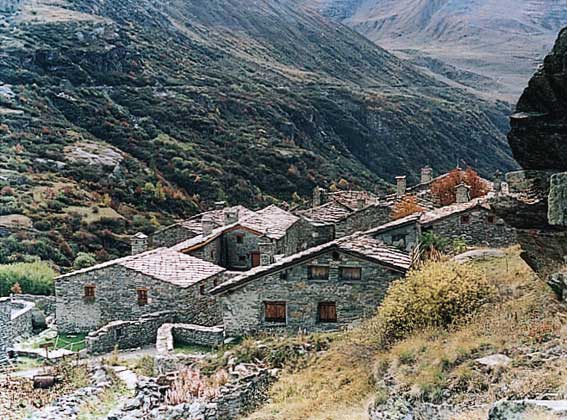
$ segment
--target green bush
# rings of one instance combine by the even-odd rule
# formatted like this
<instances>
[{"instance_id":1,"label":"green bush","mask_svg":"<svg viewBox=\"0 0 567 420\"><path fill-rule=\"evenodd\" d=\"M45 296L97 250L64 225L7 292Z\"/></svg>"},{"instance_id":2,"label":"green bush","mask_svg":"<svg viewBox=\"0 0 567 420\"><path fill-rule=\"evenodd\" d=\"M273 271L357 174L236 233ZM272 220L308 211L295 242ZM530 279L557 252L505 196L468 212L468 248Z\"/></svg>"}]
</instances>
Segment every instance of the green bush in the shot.
<instances>
[{"instance_id":1,"label":"green bush","mask_svg":"<svg viewBox=\"0 0 567 420\"><path fill-rule=\"evenodd\" d=\"M97 263L96 258L93 254L83 252L79 252L77 256L74 261L73 266L76 269L80 269L89 267L94 265Z\"/></svg>"},{"instance_id":2,"label":"green bush","mask_svg":"<svg viewBox=\"0 0 567 420\"><path fill-rule=\"evenodd\" d=\"M27 294L46 295L53 294L54 291L53 280L56 274L49 264L39 261L29 263L20 263L0 265L0 296L4 297L10 295L10 290L15 283L19 284L23 293Z\"/></svg>"},{"instance_id":3,"label":"green bush","mask_svg":"<svg viewBox=\"0 0 567 420\"><path fill-rule=\"evenodd\" d=\"M430 327L448 326L456 322L463 320L469 315L473 313L495 293L494 287L490 285L482 271L469 264L460 265L452 261L432 261L423 265L420 269L411 271L406 278L393 283L372 322L377 328L376 332L380 335L380 341L386 344L405 337L417 330Z\"/></svg>"}]
</instances>

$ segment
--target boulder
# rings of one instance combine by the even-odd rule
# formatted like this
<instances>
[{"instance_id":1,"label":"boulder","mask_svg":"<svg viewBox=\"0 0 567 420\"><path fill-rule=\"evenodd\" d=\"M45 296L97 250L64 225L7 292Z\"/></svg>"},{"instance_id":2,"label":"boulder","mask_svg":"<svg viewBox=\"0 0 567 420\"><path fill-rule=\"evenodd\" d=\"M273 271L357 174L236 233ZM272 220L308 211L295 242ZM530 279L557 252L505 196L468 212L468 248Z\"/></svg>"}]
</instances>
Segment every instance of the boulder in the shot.
<instances>
[{"instance_id":1,"label":"boulder","mask_svg":"<svg viewBox=\"0 0 567 420\"><path fill-rule=\"evenodd\" d=\"M512 359L505 355L501 354L495 354L481 358L476 359L475 362L483 366L490 368L507 367L512 361Z\"/></svg>"},{"instance_id":2,"label":"boulder","mask_svg":"<svg viewBox=\"0 0 567 420\"><path fill-rule=\"evenodd\" d=\"M567 172L556 174L551 177L549 197L548 200L548 215L549 223L553 225L563 226L567 226Z\"/></svg>"},{"instance_id":3,"label":"boulder","mask_svg":"<svg viewBox=\"0 0 567 420\"><path fill-rule=\"evenodd\" d=\"M488 420L530 420L539 415L537 418L543 418L567 420L567 400L547 401L549 400L520 400L518 401L501 401L496 403L489 412Z\"/></svg>"}]
</instances>

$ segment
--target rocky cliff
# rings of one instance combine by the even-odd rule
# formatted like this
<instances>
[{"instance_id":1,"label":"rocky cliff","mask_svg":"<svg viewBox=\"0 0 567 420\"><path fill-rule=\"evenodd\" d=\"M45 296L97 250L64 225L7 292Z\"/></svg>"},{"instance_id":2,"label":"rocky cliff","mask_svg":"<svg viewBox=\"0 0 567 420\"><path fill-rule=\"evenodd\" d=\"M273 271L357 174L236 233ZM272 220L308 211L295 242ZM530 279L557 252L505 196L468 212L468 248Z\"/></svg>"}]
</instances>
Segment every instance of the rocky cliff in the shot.
<instances>
[{"instance_id":1,"label":"rocky cliff","mask_svg":"<svg viewBox=\"0 0 567 420\"><path fill-rule=\"evenodd\" d=\"M543 66L535 74L518 102L516 111L511 118L512 129L508 137L514 156L524 170L508 174L512 196L499 200L497 207L506 220L520 230L520 237L526 261L536 270L546 276L555 270L564 267L567 248L567 29L561 32L551 53L545 58ZM561 277L553 276L555 286L564 287L556 283L562 281Z\"/></svg>"}]
</instances>

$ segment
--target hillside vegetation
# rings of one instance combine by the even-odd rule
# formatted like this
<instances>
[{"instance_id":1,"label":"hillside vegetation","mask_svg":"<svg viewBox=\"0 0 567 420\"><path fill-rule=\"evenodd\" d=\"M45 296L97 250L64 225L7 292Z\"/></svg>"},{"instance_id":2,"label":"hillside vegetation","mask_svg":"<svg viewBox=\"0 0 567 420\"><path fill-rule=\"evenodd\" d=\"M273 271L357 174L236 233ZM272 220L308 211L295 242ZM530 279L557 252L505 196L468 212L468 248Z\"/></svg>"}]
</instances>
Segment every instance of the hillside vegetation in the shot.
<instances>
[{"instance_id":1,"label":"hillside vegetation","mask_svg":"<svg viewBox=\"0 0 567 420\"><path fill-rule=\"evenodd\" d=\"M500 399L545 398L558 399L564 394L566 361L556 356L565 350L567 333L562 326L566 313L557 303L553 295L519 257L519 249L510 249L505 258L494 258L458 268L452 264L436 263L410 275L407 282L393 286L375 318L335 340L327 352L312 360L304 370L286 372L272 390L270 403L248 418L256 420L279 419L368 419L368 405L388 409L390 413L406 413L411 409L423 415L426 403L446 404L425 418L486 419L490 404ZM511 364L490 369L474 360L492 354L504 354L511 358ZM408 305L418 306L423 304L430 305L420 318L405 316ZM451 288L446 275L469 269L466 274L448 276L458 283ZM451 318L437 318L437 314L453 313ZM396 325L396 334L383 334ZM481 283L473 294L475 279ZM394 312L402 315L394 318Z\"/></svg>"},{"instance_id":2,"label":"hillside vegetation","mask_svg":"<svg viewBox=\"0 0 567 420\"><path fill-rule=\"evenodd\" d=\"M415 176L426 163L440 171L452 168L459 159L468 161L487 177L497 168L505 170L514 166L503 134L507 129L508 105L484 101L428 77L384 51L351 30L303 9L295 0L223 1L80 0L52 2L41 0L25 3L22 12L0 23L0 153L0 216L23 216L26 225L17 236L0 241L0 263L25 260L30 253L69 268L79 252L89 252L99 261L127 253L127 234L141 230L147 232L178 217L191 215L220 199L253 206L308 196L315 185L327 186L343 177L356 187L384 190L387 181L402 173Z\"/></svg>"}]
</instances>

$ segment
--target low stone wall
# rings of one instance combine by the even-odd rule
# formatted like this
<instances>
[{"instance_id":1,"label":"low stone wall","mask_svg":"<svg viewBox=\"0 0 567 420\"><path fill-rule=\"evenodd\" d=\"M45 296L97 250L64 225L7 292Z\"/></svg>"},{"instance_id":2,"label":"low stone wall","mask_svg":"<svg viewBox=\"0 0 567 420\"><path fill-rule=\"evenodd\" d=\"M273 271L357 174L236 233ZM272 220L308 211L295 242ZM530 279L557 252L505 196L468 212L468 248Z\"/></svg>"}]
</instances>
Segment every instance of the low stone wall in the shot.
<instances>
[{"instance_id":1,"label":"low stone wall","mask_svg":"<svg viewBox=\"0 0 567 420\"><path fill-rule=\"evenodd\" d=\"M11 307L12 305L11 324L11 333L13 338L27 338L33 336L33 327L32 314L35 308L35 304L33 302L29 302L18 300L12 300Z\"/></svg>"},{"instance_id":2,"label":"low stone wall","mask_svg":"<svg viewBox=\"0 0 567 420\"><path fill-rule=\"evenodd\" d=\"M87 352L91 354L98 354L113 351L116 346L119 349L130 349L155 344L158 330L163 324L175 322L175 311L162 311L145 315L135 321L115 321L110 323L98 330L90 333L86 338L86 344Z\"/></svg>"},{"instance_id":3,"label":"low stone wall","mask_svg":"<svg viewBox=\"0 0 567 420\"><path fill-rule=\"evenodd\" d=\"M9 298L0 299L0 366L8 361L8 350L12 345L11 320L11 306Z\"/></svg>"},{"instance_id":4,"label":"low stone wall","mask_svg":"<svg viewBox=\"0 0 567 420\"><path fill-rule=\"evenodd\" d=\"M35 303L37 309L43 312L46 316L50 316L55 314L56 306L56 297L52 295L41 295L21 294L16 295L17 300Z\"/></svg>"},{"instance_id":5,"label":"low stone wall","mask_svg":"<svg viewBox=\"0 0 567 420\"><path fill-rule=\"evenodd\" d=\"M241 364L236 366L229 376L229 382L220 388L216 396L210 400L198 399L180 405L164 407L163 394L169 385L164 385L172 380L171 375L139 381L136 396L120 406L109 415L107 419L120 420L126 420L134 418L143 418L147 420L177 420L187 418L205 420L233 420L241 417L251 412L266 401L268 397L267 393L271 384L276 380L277 370L271 370L251 364Z\"/></svg>"},{"instance_id":6,"label":"low stone wall","mask_svg":"<svg viewBox=\"0 0 567 420\"><path fill-rule=\"evenodd\" d=\"M174 343L191 344L213 347L222 345L224 341L224 331L223 326L207 327L191 324L174 324L172 331Z\"/></svg>"}]
</instances>

